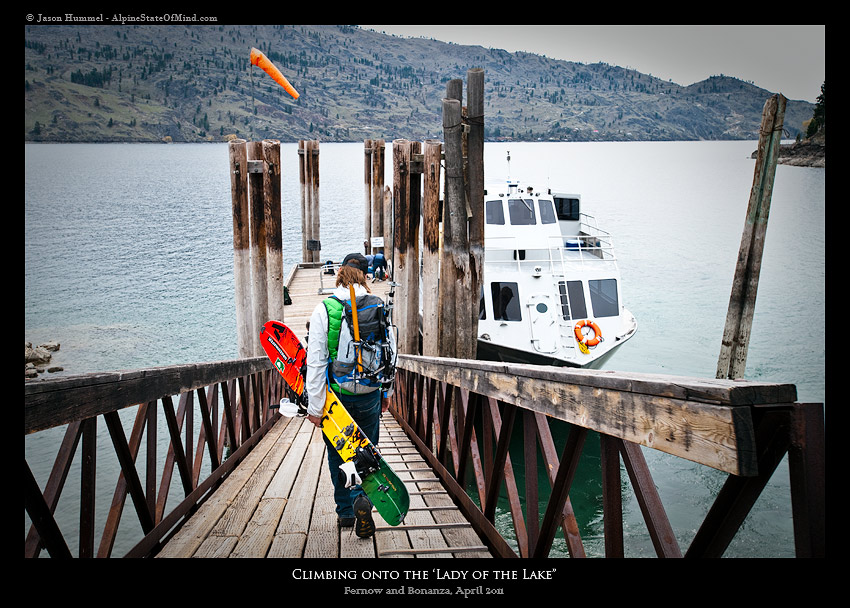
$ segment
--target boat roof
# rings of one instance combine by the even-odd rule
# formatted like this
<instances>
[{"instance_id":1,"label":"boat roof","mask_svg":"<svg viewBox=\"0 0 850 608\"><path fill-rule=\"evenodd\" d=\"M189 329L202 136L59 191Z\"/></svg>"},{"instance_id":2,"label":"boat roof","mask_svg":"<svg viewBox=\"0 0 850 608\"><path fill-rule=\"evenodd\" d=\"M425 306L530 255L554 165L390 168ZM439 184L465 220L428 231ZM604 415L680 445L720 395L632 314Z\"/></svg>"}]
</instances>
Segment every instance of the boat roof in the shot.
<instances>
[{"instance_id":1,"label":"boat roof","mask_svg":"<svg viewBox=\"0 0 850 608\"><path fill-rule=\"evenodd\" d=\"M503 197L513 194L531 194L534 196L568 198L581 199L580 195L562 190L554 190L550 187L539 187L534 184L508 180L490 181L486 183L484 189L486 197Z\"/></svg>"}]
</instances>

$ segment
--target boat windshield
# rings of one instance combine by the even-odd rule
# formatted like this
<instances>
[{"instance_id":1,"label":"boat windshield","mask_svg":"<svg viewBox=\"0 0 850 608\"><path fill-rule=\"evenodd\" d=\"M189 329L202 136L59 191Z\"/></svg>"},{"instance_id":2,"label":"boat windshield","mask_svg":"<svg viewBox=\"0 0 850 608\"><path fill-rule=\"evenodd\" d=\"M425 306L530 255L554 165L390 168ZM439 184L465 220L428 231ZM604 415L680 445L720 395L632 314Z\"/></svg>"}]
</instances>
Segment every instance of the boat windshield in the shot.
<instances>
[{"instance_id":1,"label":"boat windshield","mask_svg":"<svg viewBox=\"0 0 850 608\"><path fill-rule=\"evenodd\" d=\"M540 199L539 202L541 222L543 224L555 224L557 221L552 201L545 199Z\"/></svg>"},{"instance_id":2,"label":"boat windshield","mask_svg":"<svg viewBox=\"0 0 850 608\"><path fill-rule=\"evenodd\" d=\"M486 223L493 225L505 225L505 220L503 208L501 200L491 200L486 202Z\"/></svg>"},{"instance_id":3,"label":"boat windshield","mask_svg":"<svg viewBox=\"0 0 850 608\"><path fill-rule=\"evenodd\" d=\"M532 225L536 224L536 219L534 207L532 199L508 199L508 205L511 225Z\"/></svg>"}]
</instances>

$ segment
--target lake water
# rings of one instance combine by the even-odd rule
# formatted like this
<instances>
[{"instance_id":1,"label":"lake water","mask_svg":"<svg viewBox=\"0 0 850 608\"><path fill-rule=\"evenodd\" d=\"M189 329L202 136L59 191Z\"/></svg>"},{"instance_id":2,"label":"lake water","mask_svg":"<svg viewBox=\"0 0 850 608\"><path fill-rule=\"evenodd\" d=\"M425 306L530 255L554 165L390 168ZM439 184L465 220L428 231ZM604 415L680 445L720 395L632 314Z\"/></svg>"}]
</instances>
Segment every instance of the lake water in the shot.
<instances>
[{"instance_id":1,"label":"lake water","mask_svg":"<svg viewBox=\"0 0 850 608\"><path fill-rule=\"evenodd\" d=\"M223 144L25 144L25 338L35 344L55 339L62 344L53 361L72 374L236 358L231 204L227 145ZM597 217L601 227L612 233L620 264L624 304L638 317L639 331L608 363L608 369L707 377L714 375L754 168L753 142L543 143L485 144L487 178L509 178L582 194L583 210ZM794 383L801 402L825 402L825 169L778 166L746 371L747 379ZM363 245L363 144L322 144L320 150L322 259L338 259ZM710 469L644 449L679 543L685 548L726 476ZM793 539L786 465L782 465L728 551L729 556L793 556ZM301 250L297 144L282 144L282 204L284 240L284 273L300 260ZM601 497L587 481L588 495L578 515L589 554L601 554ZM46 432L25 439L27 458L43 486L61 433ZM636 502L626 495L624 504L629 555L653 554ZM387 142L387 183L392 184L391 142ZM76 506L70 505L68 527L75 526Z\"/></svg>"}]
</instances>

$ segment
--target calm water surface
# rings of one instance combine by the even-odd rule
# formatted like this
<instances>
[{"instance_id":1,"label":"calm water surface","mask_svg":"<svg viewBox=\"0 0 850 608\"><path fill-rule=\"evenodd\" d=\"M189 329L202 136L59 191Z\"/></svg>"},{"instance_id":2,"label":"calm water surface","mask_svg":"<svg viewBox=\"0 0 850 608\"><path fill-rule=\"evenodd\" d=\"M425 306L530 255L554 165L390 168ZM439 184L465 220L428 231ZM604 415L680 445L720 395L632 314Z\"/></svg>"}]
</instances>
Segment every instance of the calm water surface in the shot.
<instances>
[{"instance_id":1,"label":"calm water surface","mask_svg":"<svg viewBox=\"0 0 850 608\"><path fill-rule=\"evenodd\" d=\"M231 205L226 144L173 145L135 144L26 144L25 151L25 332L28 342L59 341L63 347L53 360L71 374L236 358ZM582 194L584 208L612 233L620 262L624 302L639 320L639 332L609 361L608 369L713 377L752 179L756 142L663 142L655 143L582 143L486 144L486 177L516 179ZM747 379L796 383L799 401L825 402L825 247L825 169L778 166L747 366ZM336 260L363 245L362 144L321 144L321 257ZM687 546L725 477L716 471L650 450L644 450L680 545ZM728 551L729 556L794 556L786 465L781 467ZM282 144L285 272L299 261L301 254L297 144ZM589 555L602 555L601 491L594 475L576 482L573 498ZM45 481L62 432L50 431L25 439L27 457L40 483ZM627 487L625 498L627 546L634 557L654 554L638 508ZM71 493L57 512L63 529L75 530L77 498ZM118 556L132 546L135 531L130 513L115 550ZM111 457L108 437L100 444L104 469ZM598 450L587 450L588 470L598 465ZM114 480L114 472L103 471L105 479Z\"/></svg>"}]
</instances>

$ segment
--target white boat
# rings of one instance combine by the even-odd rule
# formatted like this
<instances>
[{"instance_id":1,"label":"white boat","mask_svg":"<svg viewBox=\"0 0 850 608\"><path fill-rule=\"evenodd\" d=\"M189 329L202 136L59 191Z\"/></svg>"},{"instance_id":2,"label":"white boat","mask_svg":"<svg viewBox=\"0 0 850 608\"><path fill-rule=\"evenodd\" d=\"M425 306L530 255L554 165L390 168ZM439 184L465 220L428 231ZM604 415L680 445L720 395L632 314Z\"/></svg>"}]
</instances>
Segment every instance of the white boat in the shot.
<instances>
[{"instance_id":1,"label":"white boat","mask_svg":"<svg viewBox=\"0 0 850 608\"><path fill-rule=\"evenodd\" d=\"M491 360L591 368L599 368L612 353L634 335L637 325L635 317L625 308L620 287L620 276L610 234L600 229L593 217L581 212L581 199L579 195L536 188L530 185L509 181L485 186L485 260L478 329L478 358Z\"/></svg>"}]
</instances>

